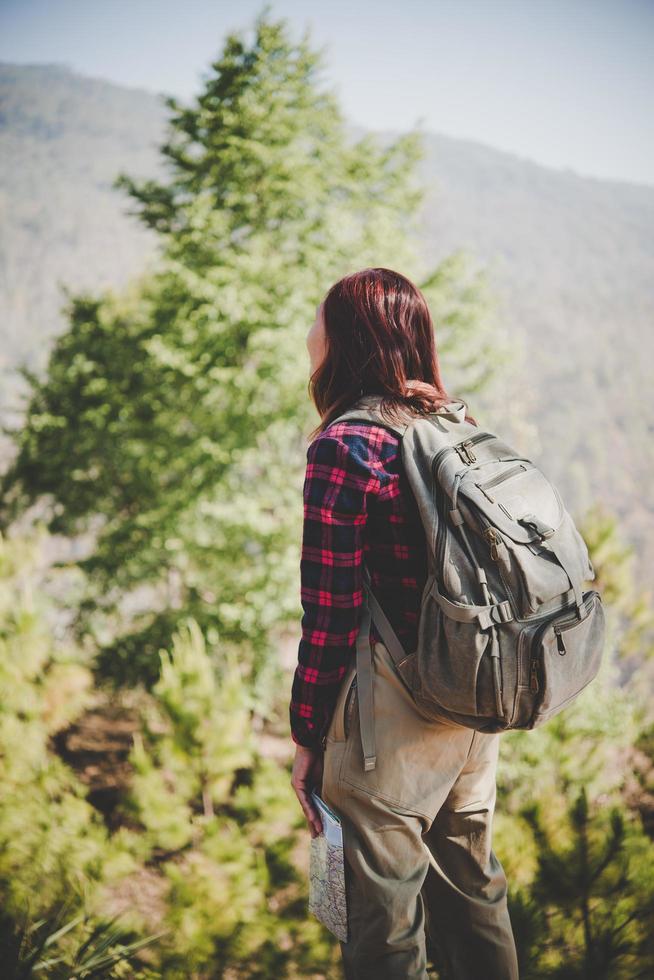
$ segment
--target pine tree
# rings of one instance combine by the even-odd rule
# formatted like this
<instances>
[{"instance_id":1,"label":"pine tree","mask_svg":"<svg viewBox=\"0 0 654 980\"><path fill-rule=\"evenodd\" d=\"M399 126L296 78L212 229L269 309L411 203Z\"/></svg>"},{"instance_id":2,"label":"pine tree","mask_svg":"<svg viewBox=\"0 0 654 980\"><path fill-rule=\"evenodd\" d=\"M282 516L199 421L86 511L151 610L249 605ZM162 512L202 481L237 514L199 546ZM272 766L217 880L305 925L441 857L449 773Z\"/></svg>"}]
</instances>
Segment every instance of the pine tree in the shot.
<instances>
[{"instance_id":1,"label":"pine tree","mask_svg":"<svg viewBox=\"0 0 654 980\"><path fill-rule=\"evenodd\" d=\"M161 235L160 265L119 295L68 297L69 328L55 343L43 381L25 372L32 387L25 423L15 435L18 453L1 486L5 526L33 503L48 502L48 528L62 535L86 534L73 559L88 575L88 593L80 605L79 631L92 630L105 647L99 666L119 679L155 681L159 654L181 617L192 614L203 630L216 629L224 642L251 648L265 663L274 626L297 616L297 545L305 434L315 422L307 396L308 366L304 338L326 286L350 268L411 254L403 245L409 220L421 196L410 173L420 149L414 133L381 150L370 136L352 144L335 98L319 84L320 54L312 51L305 37L294 43L284 21L272 21L265 12L257 20L252 41L230 34L197 99L187 108L168 98L172 114L163 153L171 171L167 181L138 183L123 175L116 182L130 193L142 220Z\"/></svg>"},{"instance_id":2,"label":"pine tree","mask_svg":"<svg viewBox=\"0 0 654 980\"><path fill-rule=\"evenodd\" d=\"M654 966L654 961L646 962L643 955L648 941L648 928L654 909L654 897L647 873L643 874L642 859L651 861L652 848L635 821L631 823L621 806L590 807L586 791L582 786L568 808L566 827L547 819L541 803L525 809L524 814L533 829L538 849L538 869L533 888L533 897L547 915L549 936L540 960L542 975L567 980L617 980L621 978L645 976Z\"/></svg>"}]
</instances>

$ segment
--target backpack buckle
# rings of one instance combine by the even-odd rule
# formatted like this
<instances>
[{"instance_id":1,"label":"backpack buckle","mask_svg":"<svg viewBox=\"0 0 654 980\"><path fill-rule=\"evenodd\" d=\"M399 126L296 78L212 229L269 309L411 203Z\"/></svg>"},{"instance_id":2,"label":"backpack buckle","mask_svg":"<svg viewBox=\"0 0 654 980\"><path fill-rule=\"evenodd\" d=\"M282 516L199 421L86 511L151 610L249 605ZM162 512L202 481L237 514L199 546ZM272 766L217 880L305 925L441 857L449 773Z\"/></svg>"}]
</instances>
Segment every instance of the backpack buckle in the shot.
<instances>
[{"instance_id":1,"label":"backpack buckle","mask_svg":"<svg viewBox=\"0 0 654 980\"><path fill-rule=\"evenodd\" d=\"M540 520L537 516L532 513L529 513L517 519L518 523L531 528L543 539L548 538L555 533L555 530L547 525L544 521Z\"/></svg>"},{"instance_id":2,"label":"backpack buckle","mask_svg":"<svg viewBox=\"0 0 654 980\"><path fill-rule=\"evenodd\" d=\"M491 620L496 623L503 623L511 621L514 618L509 599L508 599L491 607L489 611L490 617Z\"/></svg>"}]
</instances>

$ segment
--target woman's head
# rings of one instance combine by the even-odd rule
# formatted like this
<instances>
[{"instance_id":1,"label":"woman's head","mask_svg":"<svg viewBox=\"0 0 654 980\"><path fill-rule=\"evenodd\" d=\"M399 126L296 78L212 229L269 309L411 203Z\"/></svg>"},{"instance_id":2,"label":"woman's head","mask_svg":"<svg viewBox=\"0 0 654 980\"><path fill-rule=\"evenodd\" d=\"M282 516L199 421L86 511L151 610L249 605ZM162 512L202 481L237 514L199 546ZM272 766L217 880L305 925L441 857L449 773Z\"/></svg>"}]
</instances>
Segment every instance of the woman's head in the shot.
<instances>
[{"instance_id":1,"label":"woman's head","mask_svg":"<svg viewBox=\"0 0 654 980\"><path fill-rule=\"evenodd\" d=\"M364 394L376 393L383 396L382 410L388 419L399 418L402 409L420 413L432 411L451 400L442 383L431 316L424 295L409 279L387 268L368 268L344 277L332 286L317 309L315 321L307 335L306 342L311 361L309 392L321 417L319 432Z\"/></svg>"}]
</instances>

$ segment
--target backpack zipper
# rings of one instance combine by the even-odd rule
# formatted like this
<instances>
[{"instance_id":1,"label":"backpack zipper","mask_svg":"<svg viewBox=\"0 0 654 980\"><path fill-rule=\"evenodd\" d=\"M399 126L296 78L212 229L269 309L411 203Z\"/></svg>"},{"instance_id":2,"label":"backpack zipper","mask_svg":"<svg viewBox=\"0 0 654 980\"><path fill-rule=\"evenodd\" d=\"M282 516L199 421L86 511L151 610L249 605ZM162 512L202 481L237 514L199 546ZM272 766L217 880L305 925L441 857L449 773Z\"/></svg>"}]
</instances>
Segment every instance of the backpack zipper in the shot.
<instances>
[{"instance_id":1,"label":"backpack zipper","mask_svg":"<svg viewBox=\"0 0 654 980\"><path fill-rule=\"evenodd\" d=\"M486 432L471 437L457 444L453 447L459 454L463 461L467 463L473 463L477 461L477 457L472 450L471 447L485 440L495 438L494 434Z\"/></svg>"},{"instance_id":2,"label":"backpack zipper","mask_svg":"<svg viewBox=\"0 0 654 980\"><path fill-rule=\"evenodd\" d=\"M527 472L527 468L522 464L517 464L506 471L506 472L498 474L494 477L481 483L476 483L477 487L484 492L491 487L492 487L509 479L520 472Z\"/></svg>"},{"instance_id":3,"label":"backpack zipper","mask_svg":"<svg viewBox=\"0 0 654 980\"><path fill-rule=\"evenodd\" d=\"M555 631L564 631L575 625L577 623L582 622L585 620L580 620L578 616L574 615L561 623L556 624L554 627ZM584 605L588 612L590 610L590 606L594 600L594 596L598 594L596 590L591 590L590 596L585 600Z\"/></svg>"},{"instance_id":4,"label":"backpack zipper","mask_svg":"<svg viewBox=\"0 0 654 980\"><path fill-rule=\"evenodd\" d=\"M523 647L527 642L529 635L533 628L531 624L527 623L520 631L518 635L516 651L517 671L517 676L516 681L519 687L524 686L522 663L523 663ZM537 659L532 656L530 660L529 666L525 672L528 674L528 686L532 693L537 693L539 687L539 683L537 673ZM518 709L518 707L515 703L508 722L509 729L513 727Z\"/></svg>"},{"instance_id":5,"label":"backpack zipper","mask_svg":"<svg viewBox=\"0 0 654 980\"><path fill-rule=\"evenodd\" d=\"M495 434L487 432L482 432L459 443L442 447L437 452L433 458L431 464L434 475L438 482L438 471L442 457L448 453L456 452L462 457L467 457L462 461L470 463L476 461L476 457L469 447L478 443L495 438Z\"/></svg>"},{"instance_id":6,"label":"backpack zipper","mask_svg":"<svg viewBox=\"0 0 654 980\"><path fill-rule=\"evenodd\" d=\"M501 538L495 528L488 524L484 529L483 534L487 541L490 547L490 553L492 561L498 561L499 555L497 545L501 542Z\"/></svg>"},{"instance_id":7,"label":"backpack zipper","mask_svg":"<svg viewBox=\"0 0 654 980\"><path fill-rule=\"evenodd\" d=\"M577 615L553 627L556 636L558 653L562 656L567 652L565 645L563 634L566 630L573 628L578 624L583 622L590 612L591 605L597 592L593 590L589 599L584 604L587 611L585 618L580 620Z\"/></svg>"},{"instance_id":8,"label":"backpack zipper","mask_svg":"<svg viewBox=\"0 0 654 980\"><path fill-rule=\"evenodd\" d=\"M557 648L560 655L565 655L566 651L564 642L561 633L575 625L584 621L575 616L561 623L556 624L546 621L535 630L532 639L532 643L535 647L537 641L544 630L552 625L557 638ZM539 660L537 649L532 655L530 663L530 689L533 693L537 693L539 689L539 683L537 671ZM597 594L594 590L584 603L588 616L592 604L595 600Z\"/></svg>"},{"instance_id":9,"label":"backpack zipper","mask_svg":"<svg viewBox=\"0 0 654 980\"><path fill-rule=\"evenodd\" d=\"M536 629L532 637L531 642L533 647L530 660L530 689L532 693L537 693L539 689L538 669L539 661L538 651L536 648L536 641L542 633L550 624L547 620Z\"/></svg>"}]
</instances>

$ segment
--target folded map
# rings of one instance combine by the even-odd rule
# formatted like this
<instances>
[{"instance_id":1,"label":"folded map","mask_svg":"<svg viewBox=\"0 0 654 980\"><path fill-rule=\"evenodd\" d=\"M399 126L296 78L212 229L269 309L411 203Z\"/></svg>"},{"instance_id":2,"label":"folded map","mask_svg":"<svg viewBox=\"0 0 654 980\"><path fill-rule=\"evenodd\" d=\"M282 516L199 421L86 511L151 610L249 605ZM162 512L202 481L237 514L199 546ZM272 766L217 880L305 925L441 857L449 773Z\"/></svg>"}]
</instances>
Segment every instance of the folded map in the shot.
<instances>
[{"instance_id":1,"label":"folded map","mask_svg":"<svg viewBox=\"0 0 654 980\"><path fill-rule=\"evenodd\" d=\"M322 823L322 833L311 839L310 846L309 887L309 911L331 931L339 940L346 942L348 938L343 843L341 822L338 816L331 810L314 789L311 793L311 798L320 815Z\"/></svg>"}]
</instances>

